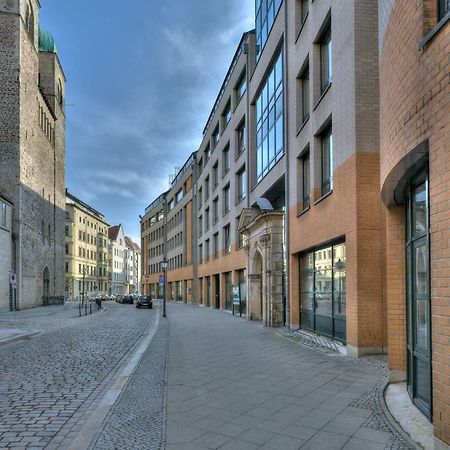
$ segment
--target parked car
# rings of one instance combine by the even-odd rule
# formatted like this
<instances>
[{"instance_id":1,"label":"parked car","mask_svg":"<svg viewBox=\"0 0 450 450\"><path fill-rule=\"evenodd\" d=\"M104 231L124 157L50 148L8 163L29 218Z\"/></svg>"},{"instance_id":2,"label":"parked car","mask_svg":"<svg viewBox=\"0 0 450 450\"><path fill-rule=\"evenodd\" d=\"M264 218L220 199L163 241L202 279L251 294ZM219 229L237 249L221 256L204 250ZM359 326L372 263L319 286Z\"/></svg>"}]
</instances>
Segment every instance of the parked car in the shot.
<instances>
[{"instance_id":1,"label":"parked car","mask_svg":"<svg viewBox=\"0 0 450 450\"><path fill-rule=\"evenodd\" d=\"M134 301L133 296L129 295L122 296L121 303L126 304L134 304Z\"/></svg>"},{"instance_id":2,"label":"parked car","mask_svg":"<svg viewBox=\"0 0 450 450\"><path fill-rule=\"evenodd\" d=\"M136 308L141 309L139 308L145 307L149 307L147 308L152 309L152 302L149 296L139 296L137 301L136 304Z\"/></svg>"}]
</instances>

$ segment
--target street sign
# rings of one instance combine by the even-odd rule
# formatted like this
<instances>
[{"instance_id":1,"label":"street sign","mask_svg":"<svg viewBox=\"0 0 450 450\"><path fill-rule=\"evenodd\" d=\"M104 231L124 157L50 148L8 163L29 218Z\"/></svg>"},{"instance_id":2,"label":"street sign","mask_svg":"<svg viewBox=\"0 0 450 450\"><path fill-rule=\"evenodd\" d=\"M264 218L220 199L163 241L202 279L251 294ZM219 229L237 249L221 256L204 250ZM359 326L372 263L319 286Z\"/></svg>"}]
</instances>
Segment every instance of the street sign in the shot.
<instances>
[{"instance_id":1,"label":"street sign","mask_svg":"<svg viewBox=\"0 0 450 450\"><path fill-rule=\"evenodd\" d=\"M17 284L17 278L15 273L11 273L10 276L10 284L14 286Z\"/></svg>"},{"instance_id":2,"label":"street sign","mask_svg":"<svg viewBox=\"0 0 450 450\"><path fill-rule=\"evenodd\" d=\"M159 276L159 284L162 285L164 284L164 276L165 275L161 274Z\"/></svg>"}]
</instances>

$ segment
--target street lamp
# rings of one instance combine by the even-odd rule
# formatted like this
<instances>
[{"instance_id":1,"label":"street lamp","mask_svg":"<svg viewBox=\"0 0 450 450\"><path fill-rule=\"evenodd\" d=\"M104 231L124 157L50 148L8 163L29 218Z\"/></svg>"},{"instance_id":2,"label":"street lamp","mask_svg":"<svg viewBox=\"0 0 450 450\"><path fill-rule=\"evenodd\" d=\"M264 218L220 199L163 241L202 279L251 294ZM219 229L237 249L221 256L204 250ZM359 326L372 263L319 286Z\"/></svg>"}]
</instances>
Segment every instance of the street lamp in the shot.
<instances>
[{"instance_id":1,"label":"street lamp","mask_svg":"<svg viewBox=\"0 0 450 450\"><path fill-rule=\"evenodd\" d=\"M161 268L162 268L164 274L163 287L163 318L167 317L166 316L166 276L167 272L168 262L164 260L161 264Z\"/></svg>"}]
</instances>

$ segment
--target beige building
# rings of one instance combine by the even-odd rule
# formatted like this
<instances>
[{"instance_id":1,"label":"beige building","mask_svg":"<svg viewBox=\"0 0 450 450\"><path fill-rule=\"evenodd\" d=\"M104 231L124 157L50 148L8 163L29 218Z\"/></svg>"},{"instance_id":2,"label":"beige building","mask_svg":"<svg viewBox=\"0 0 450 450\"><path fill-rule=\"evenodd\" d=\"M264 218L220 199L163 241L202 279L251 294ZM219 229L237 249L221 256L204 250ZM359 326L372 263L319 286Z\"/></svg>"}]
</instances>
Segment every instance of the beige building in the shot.
<instances>
[{"instance_id":1,"label":"beige building","mask_svg":"<svg viewBox=\"0 0 450 450\"><path fill-rule=\"evenodd\" d=\"M12 205L8 201L1 197L0 198L0 280L0 311L5 310L12 309L13 305L12 292L10 288L10 277L13 268L12 257L13 240L12 237Z\"/></svg>"},{"instance_id":2,"label":"beige building","mask_svg":"<svg viewBox=\"0 0 450 450\"><path fill-rule=\"evenodd\" d=\"M127 288L126 290L128 294L133 294L137 295L141 293L141 288L140 284L141 280L141 252L140 248L131 238L126 236L125 239L126 244L125 259L125 265Z\"/></svg>"},{"instance_id":3,"label":"beige building","mask_svg":"<svg viewBox=\"0 0 450 450\"><path fill-rule=\"evenodd\" d=\"M13 244L13 269L17 276L17 304L20 309L63 301L64 295L64 234L65 200L65 77L52 36L42 28L39 22L40 1L36 0L0 0L0 192L14 204L12 222Z\"/></svg>"},{"instance_id":4,"label":"beige building","mask_svg":"<svg viewBox=\"0 0 450 450\"><path fill-rule=\"evenodd\" d=\"M110 295L123 295L128 294L127 261L127 248L123 226L120 224L115 226L110 227L108 232L109 240L109 259L110 281Z\"/></svg>"},{"instance_id":5,"label":"beige building","mask_svg":"<svg viewBox=\"0 0 450 450\"><path fill-rule=\"evenodd\" d=\"M65 266L65 298L71 300L80 300L94 296L98 294L105 295L109 293L110 286L108 266L109 260L109 247L108 230L109 226L102 214L67 191L66 198L65 253L66 257Z\"/></svg>"}]
</instances>

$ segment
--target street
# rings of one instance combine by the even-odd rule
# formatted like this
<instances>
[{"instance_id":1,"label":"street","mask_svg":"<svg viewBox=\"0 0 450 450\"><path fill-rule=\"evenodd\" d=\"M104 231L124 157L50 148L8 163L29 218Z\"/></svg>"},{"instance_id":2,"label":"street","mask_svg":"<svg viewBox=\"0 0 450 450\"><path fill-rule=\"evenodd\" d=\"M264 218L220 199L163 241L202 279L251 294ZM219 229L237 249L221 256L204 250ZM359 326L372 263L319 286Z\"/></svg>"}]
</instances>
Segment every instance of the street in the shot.
<instances>
[{"instance_id":1,"label":"street","mask_svg":"<svg viewBox=\"0 0 450 450\"><path fill-rule=\"evenodd\" d=\"M137 310L134 306L109 303L106 310L90 316L53 319L60 325L47 329L39 321L40 333L28 339L0 346L1 409L0 414L0 448L47 449L65 448L116 449L258 449L398 449L411 448L389 424L381 409L378 398L379 387L384 381L384 368L377 359L356 360L311 349L280 335L275 331L226 313L195 306L174 303L168 304L168 320L162 320L157 310ZM118 387L118 382L125 373L127 379Z\"/></svg>"}]
</instances>

